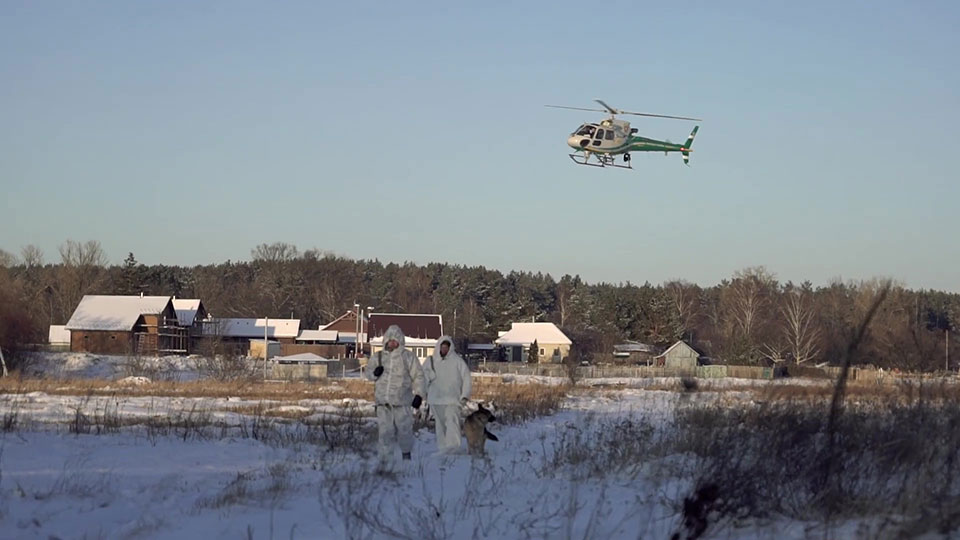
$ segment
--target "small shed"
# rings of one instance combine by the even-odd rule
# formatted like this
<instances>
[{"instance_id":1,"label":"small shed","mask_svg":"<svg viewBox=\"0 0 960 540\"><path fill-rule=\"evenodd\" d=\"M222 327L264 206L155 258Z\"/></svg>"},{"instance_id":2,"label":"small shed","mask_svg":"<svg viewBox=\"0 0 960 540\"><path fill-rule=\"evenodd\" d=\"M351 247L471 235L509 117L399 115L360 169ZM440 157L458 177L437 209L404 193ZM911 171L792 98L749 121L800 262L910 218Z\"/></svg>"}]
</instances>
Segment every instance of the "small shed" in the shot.
<instances>
[{"instance_id":1,"label":"small shed","mask_svg":"<svg viewBox=\"0 0 960 540\"><path fill-rule=\"evenodd\" d=\"M335 330L308 330L302 330L295 340L297 344L337 344L339 337L339 332Z\"/></svg>"},{"instance_id":2,"label":"small shed","mask_svg":"<svg viewBox=\"0 0 960 540\"><path fill-rule=\"evenodd\" d=\"M339 375L342 370L339 360L328 359L312 353L302 353L286 356L279 356L273 359L274 363L272 371L274 378L286 380L314 380Z\"/></svg>"},{"instance_id":3,"label":"small shed","mask_svg":"<svg viewBox=\"0 0 960 540\"><path fill-rule=\"evenodd\" d=\"M700 358L704 357L702 352L684 341L680 340L675 343L661 354L655 357L657 364L670 368L695 369L698 365Z\"/></svg>"},{"instance_id":4,"label":"small shed","mask_svg":"<svg viewBox=\"0 0 960 540\"><path fill-rule=\"evenodd\" d=\"M66 325L49 325L48 342L50 346L58 347L69 348L70 344L70 330L66 329Z\"/></svg>"}]
</instances>

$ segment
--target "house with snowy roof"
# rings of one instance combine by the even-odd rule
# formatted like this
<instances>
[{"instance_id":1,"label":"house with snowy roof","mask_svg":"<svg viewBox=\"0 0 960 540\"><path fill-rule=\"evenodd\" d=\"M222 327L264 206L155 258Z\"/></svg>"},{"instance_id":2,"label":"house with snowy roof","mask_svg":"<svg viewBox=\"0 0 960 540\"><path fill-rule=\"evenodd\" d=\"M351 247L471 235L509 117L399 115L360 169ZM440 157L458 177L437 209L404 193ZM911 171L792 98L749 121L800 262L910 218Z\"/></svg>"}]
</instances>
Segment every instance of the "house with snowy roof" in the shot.
<instances>
[{"instance_id":1,"label":"house with snowy roof","mask_svg":"<svg viewBox=\"0 0 960 540\"><path fill-rule=\"evenodd\" d=\"M234 340L265 339L273 340L282 343L293 343L300 334L300 319L248 318L218 318L210 321L205 327L204 334L208 336L217 336Z\"/></svg>"},{"instance_id":2,"label":"house with snowy roof","mask_svg":"<svg viewBox=\"0 0 960 540\"><path fill-rule=\"evenodd\" d=\"M509 361L526 362L531 345L537 343L538 363L558 363L568 356L572 342L555 324L548 322L534 322L528 323L511 323L511 329L501 333L494 343L505 350L505 359Z\"/></svg>"},{"instance_id":3,"label":"house with snowy roof","mask_svg":"<svg viewBox=\"0 0 960 540\"><path fill-rule=\"evenodd\" d=\"M201 322L208 319L208 314L201 300L197 299L180 299L173 297L172 302L176 314L178 325L182 327L199 327Z\"/></svg>"},{"instance_id":4,"label":"house with snowy roof","mask_svg":"<svg viewBox=\"0 0 960 540\"><path fill-rule=\"evenodd\" d=\"M76 352L86 352L102 354L150 354L186 352L185 333L179 329L171 296L154 296L84 295L65 327L70 333L70 350Z\"/></svg>"}]
</instances>

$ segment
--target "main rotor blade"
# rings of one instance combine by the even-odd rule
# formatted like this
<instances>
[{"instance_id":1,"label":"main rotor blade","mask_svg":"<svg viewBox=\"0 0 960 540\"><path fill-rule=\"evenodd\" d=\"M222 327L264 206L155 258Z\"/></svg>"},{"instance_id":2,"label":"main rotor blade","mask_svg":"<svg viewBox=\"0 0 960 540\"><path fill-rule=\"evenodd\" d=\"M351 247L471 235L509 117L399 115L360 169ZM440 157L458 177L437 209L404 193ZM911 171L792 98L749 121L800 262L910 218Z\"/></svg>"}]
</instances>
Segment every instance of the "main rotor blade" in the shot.
<instances>
[{"instance_id":1,"label":"main rotor blade","mask_svg":"<svg viewBox=\"0 0 960 540\"><path fill-rule=\"evenodd\" d=\"M595 112L609 112L604 110L599 109L595 109L575 107L561 106L549 105L545 105L546 107L576 110Z\"/></svg>"},{"instance_id":2,"label":"main rotor blade","mask_svg":"<svg viewBox=\"0 0 960 540\"><path fill-rule=\"evenodd\" d=\"M702 121L702 119L696 118L665 115L656 114L625 111L618 111L618 114L627 114L640 116L651 117L663 118L670 119L676 119L698 121Z\"/></svg>"},{"instance_id":3,"label":"main rotor blade","mask_svg":"<svg viewBox=\"0 0 960 540\"><path fill-rule=\"evenodd\" d=\"M602 106L611 114L617 114L622 111L620 111L610 106L603 101L599 99L594 99L594 101L598 103Z\"/></svg>"}]
</instances>

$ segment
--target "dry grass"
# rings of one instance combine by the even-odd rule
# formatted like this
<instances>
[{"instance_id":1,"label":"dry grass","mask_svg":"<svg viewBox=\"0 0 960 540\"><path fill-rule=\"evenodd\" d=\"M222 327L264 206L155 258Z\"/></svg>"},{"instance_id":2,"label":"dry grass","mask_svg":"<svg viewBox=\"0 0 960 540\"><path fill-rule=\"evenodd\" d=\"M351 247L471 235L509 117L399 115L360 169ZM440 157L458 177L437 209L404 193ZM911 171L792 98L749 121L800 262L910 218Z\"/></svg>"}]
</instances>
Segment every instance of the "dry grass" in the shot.
<instances>
[{"instance_id":1,"label":"dry grass","mask_svg":"<svg viewBox=\"0 0 960 540\"><path fill-rule=\"evenodd\" d=\"M901 380L894 384L850 383L845 390L846 398L850 402L867 404L871 403L884 404L896 403L906 405L922 402L939 403L960 403L960 384L951 380L929 381L919 381ZM772 384L768 385L754 385L732 386L714 389L719 392L744 392L752 395L753 399L763 403L799 401L813 403L821 403L832 398L834 391L834 386L830 384Z\"/></svg>"},{"instance_id":2,"label":"dry grass","mask_svg":"<svg viewBox=\"0 0 960 540\"><path fill-rule=\"evenodd\" d=\"M154 381L141 385L127 384L117 381L86 379L50 379L9 377L0 379L0 394L19 394L33 392L42 392L53 395L122 396L136 397L143 396L170 397L205 397L216 398L237 397L250 400L293 401L304 399L329 399L333 400L346 398L373 399L373 383L357 379L330 380L324 384L299 382L227 381L206 380L185 382L167 381Z\"/></svg>"},{"instance_id":3,"label":"dry grass","mask_svg":"<svg viewBox=\"0 0 960 540\"><path fill-rule=\"evenodd\" d=\"M571 388L564 386L552 386L533 383L523 384L507 384L498 379L482 378L476 378L473 384L473 399L487 402L492 401L496 403L498 412L498 421L505 423L520 423L536 417L549 415L559 410L563 401L570 392Z\"/></svg>"},{"instance_id":4,"label":"dry grass","mask_svg":"<svg viewBox=\"0 0 960 540\"><path fill-rule=\"evenodd\" d=\"M228 407L221 410L249 415L298 420L314 413L306 410L278 410L282 405L296 405L302 400L332 400L353 399L373 401L373 383L359 379L329 379L323 384L300 382L226 381L207 380L187 382L155 381L140 385L126 384L116 381L80 379L75 380L16 378L0 379L0 394L23 394L33 392L42 392L52 395L62 395L94 397L157 397L222 398L233 397L251 401L271 402L269 406L263 404ZM519 384L505 383L498 379L476 378L474 382L473 399L496 403L501 421L508 423L518 423L537 417L551 414L559 410L565 397L572 392L596 392L562 386L550 386L533 383Z\"/></svg>"}]
</instances>

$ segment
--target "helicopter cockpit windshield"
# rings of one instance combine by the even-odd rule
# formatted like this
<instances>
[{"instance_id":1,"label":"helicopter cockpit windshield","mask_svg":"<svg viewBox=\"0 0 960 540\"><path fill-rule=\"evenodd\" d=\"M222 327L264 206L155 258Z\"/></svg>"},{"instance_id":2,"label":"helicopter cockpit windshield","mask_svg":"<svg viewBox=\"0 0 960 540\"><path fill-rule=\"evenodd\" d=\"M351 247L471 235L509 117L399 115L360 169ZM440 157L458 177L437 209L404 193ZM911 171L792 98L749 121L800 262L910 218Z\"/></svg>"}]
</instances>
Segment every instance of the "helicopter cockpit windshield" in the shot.
<instances>
[{"instance_id":1,"label":"helicopter cockpit windshield","mask_svg":"<svg viewBox=\"0 0 960 540\"><path fill-rule=\"evenodd\" d=\"M596 128L594 125L588 124L583 124L575 133L575 135L586 136L593 136L595 132Z\"/></svg>"}]
</instances>

